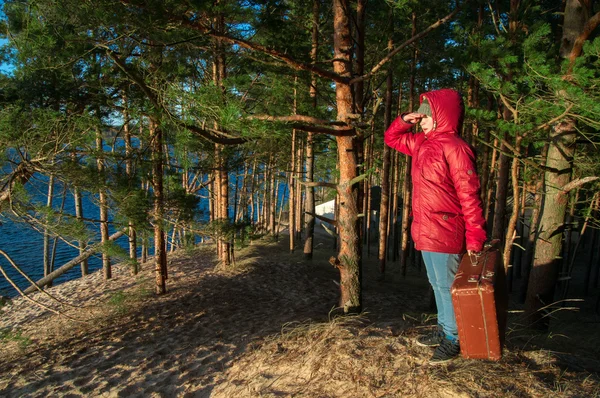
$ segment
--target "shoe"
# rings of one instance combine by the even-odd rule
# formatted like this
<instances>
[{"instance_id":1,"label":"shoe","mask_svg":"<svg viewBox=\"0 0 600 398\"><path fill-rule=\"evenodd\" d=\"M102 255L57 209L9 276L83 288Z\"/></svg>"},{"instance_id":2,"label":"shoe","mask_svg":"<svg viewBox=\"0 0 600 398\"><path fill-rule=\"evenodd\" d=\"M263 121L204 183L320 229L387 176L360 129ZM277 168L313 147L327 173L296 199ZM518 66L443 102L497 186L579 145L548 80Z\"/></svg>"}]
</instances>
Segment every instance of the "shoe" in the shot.
<instances>
[{"instance_id":1,"label":"shoe","mask_svg":"<svg viewBox=\"0 0 600 398\"><path fill-rule=\"evenodd\" d=\"M423 347L436 347L440 345L445 338L443 333L439 328L429 334L418 336L416 340L416 344Z\"/></svg>"},{"instance_id":2,"label":"shoe","mask_svg":"<svg viewBox=\"0 0 600 398\"><path fill-rule=\"evenodd\" d=\"M459 356L460 352L460 346L458 341L453 341L449 339L444 337L441 343L435 350L433 355L429 361L429 365L436 365L446 363L451 361L455 359Z\"/></svg>"}]
</instances>

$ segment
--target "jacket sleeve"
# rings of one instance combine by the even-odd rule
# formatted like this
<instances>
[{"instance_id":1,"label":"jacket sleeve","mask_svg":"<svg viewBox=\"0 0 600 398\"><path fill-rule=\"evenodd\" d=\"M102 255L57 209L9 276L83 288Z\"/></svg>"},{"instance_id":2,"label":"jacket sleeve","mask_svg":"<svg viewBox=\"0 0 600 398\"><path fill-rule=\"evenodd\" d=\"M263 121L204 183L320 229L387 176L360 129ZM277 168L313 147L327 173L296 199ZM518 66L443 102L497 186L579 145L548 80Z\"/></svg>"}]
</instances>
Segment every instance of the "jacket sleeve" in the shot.
<instances>
[{"instance_id":1,"label":"jacket sleeve","mask_svg":"<svg viewBox=\"0 0 600 398\"><path fill-rule=\"evenodd\" d=\"M485 222L480 195L480 183L476 170L474 153L470 147L466 144L460 145L446 155L450 171L450 175L456 191L463 213L465 224L466 250L479 251L482 250L487 237Z\"/></svg>"},{"instance_id":2,"label":"jacket sleeve","mask_svg":"<svg viewBox=\"0 0 600 398\"><path fill-rule=\"evenodd\" d=\"M402 115L393 121L384 134L384 140L385 144L407 155L412 156L415 145L415 135L410 132L414 124L403 121Z\"/></svg>"}]
</instances>

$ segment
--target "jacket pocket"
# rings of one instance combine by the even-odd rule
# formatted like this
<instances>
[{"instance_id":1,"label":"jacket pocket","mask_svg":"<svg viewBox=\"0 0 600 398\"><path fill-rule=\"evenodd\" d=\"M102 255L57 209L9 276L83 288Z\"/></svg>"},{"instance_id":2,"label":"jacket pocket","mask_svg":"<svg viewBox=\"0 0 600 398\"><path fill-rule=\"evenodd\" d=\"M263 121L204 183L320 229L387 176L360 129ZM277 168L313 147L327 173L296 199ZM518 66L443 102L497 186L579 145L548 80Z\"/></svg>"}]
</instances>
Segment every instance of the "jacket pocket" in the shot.
<instances>
[{"instance_id":1,"label":"jacket pocket","mask_svg":"<svg viewBox=\"0 0 600 398\"><path fill-rule=\"evenodd\" d=\"M464 222L461 215L445 212L435 212L431 214L429 222L430 226L429 233L430 238L438 241L447 243L450 246L454 246L461 243L464 238L465 233L464 226Z\"/></svg>"}]
</instances>

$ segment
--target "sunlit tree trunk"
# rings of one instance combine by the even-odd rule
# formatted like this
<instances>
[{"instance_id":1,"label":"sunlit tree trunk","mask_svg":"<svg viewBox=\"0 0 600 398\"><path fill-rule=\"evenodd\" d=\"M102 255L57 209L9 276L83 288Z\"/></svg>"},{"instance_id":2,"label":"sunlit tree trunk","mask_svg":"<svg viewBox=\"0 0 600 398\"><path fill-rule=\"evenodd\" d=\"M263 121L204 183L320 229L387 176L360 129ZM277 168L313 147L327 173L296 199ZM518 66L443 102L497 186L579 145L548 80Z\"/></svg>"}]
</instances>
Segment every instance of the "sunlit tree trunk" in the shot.
<instances>
[{"instance_id":1,"label":"sunlit tree trunk","mask_svg":"<svg viewBox=\"0 0 600 398\"><path fill-rule=\"evenodd\" d=\"M310 185L314 180L314 133L309 132L307 136L306 151L306 175L305 180L308 184L306 188L305 212L304 253L305 260L311 261L313 256L314 242L315 214L315 187ZM320 0L313 0L312 19L312 24L311 51L310 53L311 63L316 64L319 45L319 26ZM313 109L316 113L317 107L317 80L314 73L311 78L310 94Z\"/></svg>"},{"instance_id":2,"label":"sunlit tree trunk","mask_svg":"<svg viewBox=\"0 0 600 398\"><path fill-rule=\"evenodd\" d=\"M135 173L133 167L133 153L132 138L129 123L129 115L127 101L127 97L123 94L123 99L124 109L123 113L124 121L123 129L124 135L126 155L126 173L129 182L129 186L133 186L134 177ZM129 251L129 257L131 262L133 274L137 274L139 271L139 265L137 259L137 237L135 227L133 222L129 220L128 225Z\"/></svg>"},{"instance_id":3,"label":"sunlit tree trunk","mask_svg":"<svg viewBox=\"0 0 600 398\"><path fill-rule=\"evenodd\" d=\"M103 183L100 189L99 194L100 222L100 229L101 241L103 244L108 242L109 233L108 226L108 207L106 189L104 185L105 179L104 175L105 171L104 157L102 156L103 150L103 140L101 132L97 130L96 137L96 149L98 153L97 162L97 168ZM112 279L112 271L110 259L104 248L102 254L102 262L103 274L105 279Z\"/></svg>"},{"instance_id":4,"label":"sunlit tree trunk","mask_svg":"<svg viewBox=\"0 0 600 398\"><path fill-rule=\"evenodd\" d=\"M361 267L357 197L357 184L352 182L357 176L357 161L356 152L352 137L346 136L336 136L337 141L339 172L338 195L339 193L338 211L339 215L337 219L340 245L337 258L332 258L331 262L340 270L340 307L347 313L361 312L362 308L361 287ZM351 66L351 56L352 40L349 15L351 8L348 0L333 0L334 26L334 71L341 76L348 78L352 75ZM336 88L337 121L348 122L354 102L350 85L338 82Z\"/></svg>"},{"instance_id":5,"label":"sunlit tree trunk","mask_svg":"<svg viewBox=\"0 0 600 398\"><path fill-rule=\"evenodd\" d=\"M74 187L73 192L74 201L75 205L75 215L78 221L83 222L83 214L82 197L79 188ZM80 263L82 277L83 276L88 275L89 271L88 264L88 260L86 259ZM84 241L80 240L78 242L79 252L80 256L85 250L86 244Z\"/></svg>"},{"instance_id":6,"label":"sunlit tree trunk","mask_svg":"<svg viewBox=\"0 0 600 398\"><path fill-rule=\"evenodd\" d=\"M531 271L525 305L526 313L531 324L537 327L544 328L548 326L549 318L543 318L542 309L553 302L556 283L560 267L560 253L562 246L561 242L568 200L568 193L562 188L571 180L571 172L575 143L577 135L577 125L574 119L567 118L557 124L552 131L550 139L546 165L549 170L545 172L545 195L543 203L539 235L535 247L535 257ZM565 4L563 31L560 53L563 58L569 57L575 41L583 30L590 14L584 5L589 7L590 3L583 3L577 0L567 0Z\"/></svg>"},{"instance_id":7,"label":"sunlit tree trunk","mask_svg":"<svg viewBox=\"0 0 600 398\"><path fill-rule=\"evenodd\" d=\"M47 227L44 228L43 243L43 266L44 276L47 276L51 272L50 259L50 235L49 231ZM53 200L54 192L54 182L55 178L54 175L50 175L48 182L47 199L46 206L50 209L52 209Z\"/></svg>"},{"instance_id":8,"label":"sunlit tree trunk","mask_svg":"<svg viewBox=\"0 0 600 398\"><path fill-rule=\"evenodd\" d=\"M160 295L166 293L167 265L167 260L166 241L164 227L164 199L163 176L163 164L164 158L162 140L163 142L162 132L155 119L151 118L149 126L152 151L152 179L153 201L153 218L154 240L155 285L156 293Z\"/></svg>"}]
</instances>

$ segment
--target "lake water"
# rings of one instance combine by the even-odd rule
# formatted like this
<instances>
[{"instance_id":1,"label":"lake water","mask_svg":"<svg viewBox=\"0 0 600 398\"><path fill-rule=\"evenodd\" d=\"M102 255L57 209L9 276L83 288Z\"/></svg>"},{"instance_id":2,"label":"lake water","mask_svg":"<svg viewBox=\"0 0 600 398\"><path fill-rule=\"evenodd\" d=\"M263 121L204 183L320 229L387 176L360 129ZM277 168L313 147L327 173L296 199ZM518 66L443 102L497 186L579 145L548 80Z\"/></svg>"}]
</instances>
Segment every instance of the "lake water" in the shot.
<instances>
[{"instance_id":1,"label":"lake water","mask_svg":"<svg viewBox=\"0 0 600 398\"><path fill-rule=\"evenodd\" d=\"M43 234L24 223L13 221L5 217L0 216L0 249L6 252L19 267L35 282L44 276L43 269ZM76 257L79 253L78 249L67 244L59 239L57 244L54 267L56 269ZM2 256L0 256L0 265L13 281L22 289L29 287L30 283ZM95 198L85 193L82 198L84 218L99 219L99 208L94 204ZM47 189L47 180L40 179L30 184L30 191L35 190L40 202L46 204L44 196ZM12 297L18 294L4 276L0 275L0 295ZM55 280L56 284L82 276L80 266L76 266ZM54 189L53 202L53 208L60 209L63 193L63 186L57 182ZM90 273L102 267L101 254L95 254L87 260ZM67 190L64 212L70 214L75 214L75 206L72 192ZM207 219L208 199L201 199L198 210L200 219ZM115 242L128 251L128 236L123 236ZM90 223L90 229L97 232L99 227ZM109 228L110 235L116 231L111 224ZM54 240L50 238L50 251ZM138 252L142 245L138 244ZM109 215L109 222L113 216Z\"/></svg>"}]
</instances>

